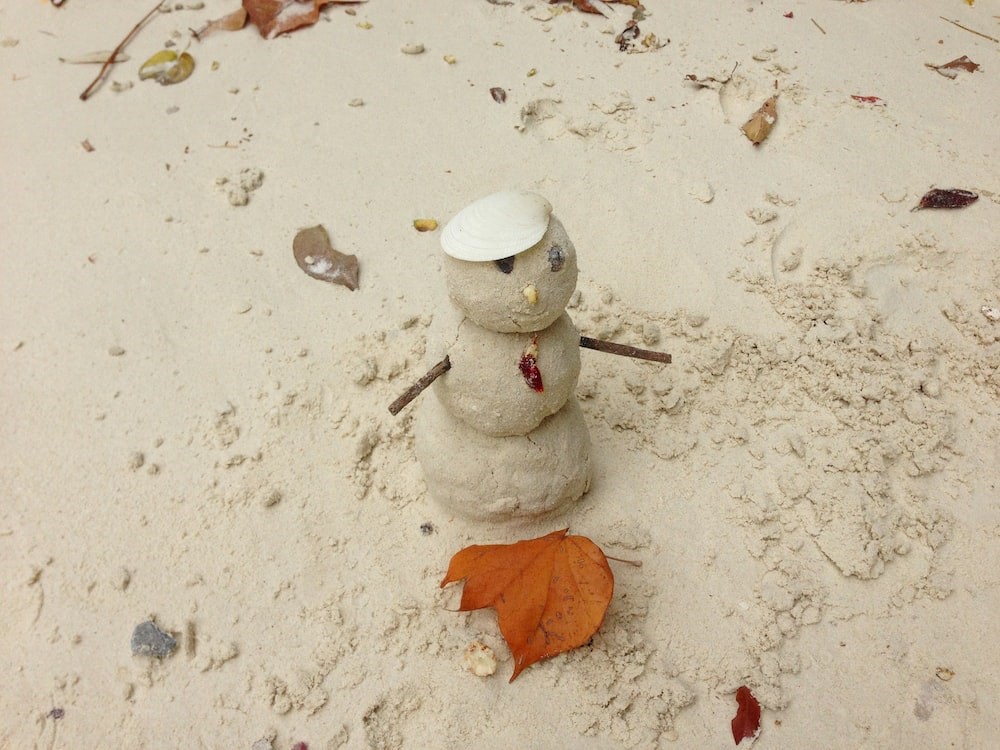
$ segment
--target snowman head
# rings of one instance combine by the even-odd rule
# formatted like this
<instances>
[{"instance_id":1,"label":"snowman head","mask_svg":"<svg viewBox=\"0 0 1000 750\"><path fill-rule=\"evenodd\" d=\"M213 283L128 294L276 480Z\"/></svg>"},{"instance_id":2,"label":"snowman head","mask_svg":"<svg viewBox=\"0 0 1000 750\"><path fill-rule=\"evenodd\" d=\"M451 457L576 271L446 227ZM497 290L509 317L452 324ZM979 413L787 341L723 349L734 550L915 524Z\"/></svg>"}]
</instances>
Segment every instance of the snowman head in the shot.
<instances>
[{"instance_id":1,"label":"snowman head","mask_svg":"<svg viewBox=\"0 0 1000 750\"><path fill-rule=\"evenodd\" d=\"M450 297L463 314L481 327L500 332L530 332L547 328L562 314L575 288L578 273L575 249L560 221L551 215L552 205L538 194L519 191L502 191L478 200L459 212L444 228L441 241L446 254L445 273Z\"/></svg>"}]
</instances>

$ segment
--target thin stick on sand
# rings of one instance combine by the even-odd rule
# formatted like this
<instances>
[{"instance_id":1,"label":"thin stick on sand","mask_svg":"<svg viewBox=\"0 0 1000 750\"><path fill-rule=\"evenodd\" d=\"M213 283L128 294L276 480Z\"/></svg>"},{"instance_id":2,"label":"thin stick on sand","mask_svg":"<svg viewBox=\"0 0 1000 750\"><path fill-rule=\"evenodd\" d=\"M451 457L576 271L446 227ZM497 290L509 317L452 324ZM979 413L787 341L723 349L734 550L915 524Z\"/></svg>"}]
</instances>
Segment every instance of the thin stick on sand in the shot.
<instances>
[{"instance_id":1,"label":"thin stick on sand","mask_svg":"<svg viewBox=\"0 0 1000 750\"><path fill-rule=\"evenodd\" d=\"M672 363L672 358L669 353L659 352L592 338L580 336L580 347L622 356L664 363Z\"/></svg>"},{"instance_id":2,"label":"thin stick on sand","mask_svg":"<svg viewBox=\"0 0 1000 750\"><path fill-rule=\"evenodd\" d=\"M632 346L581 336L579 343L581 347L618 355L663 363L671 363L672 359L671 354L643 349ZM391 414L395 416L438 378L451 368L450 359L446 356L399 397L390 404L388 408Z\"/></svg>"},{"instance_id":3,"label":"thin stick on sand","mask_svg":"<svg viewBox=\"0 0 1000 750\"><path fill-rule=\"evenodd\" d=\"M956 21L940 16L939 18L961 29L996 43L1000 43L1000 39L998 39L963 25Z\"/></svg>"},{"instance_id":4,"label":"thin stick on sand","mask_svg":"<svg viewBox=\"0 0 1000 750\"><path fill-rule=\"evenodd\" d=\"M162 0L157 0L156 4L131 30L114 49L102 66L96 77L86 89L81 93L79 98L84 101L88 99L101 81L110 67L116 60L119 54L123 49L132 39L147 21L158 11L162 3Z\"/></svg>"},{"instance_id":5,"label":"thin stick on sand","mask_svg":"<svg viewBox=\"0 0 1000 750\"><path fill-rule=\"evenodd\" d=\"M427 373L411 386L398 398L391 403L388 408L391 414L395 416L412 401L435 380L449 370L451 366L450 360L447 356L439 362Z\"/></svg>"}]
</instances>

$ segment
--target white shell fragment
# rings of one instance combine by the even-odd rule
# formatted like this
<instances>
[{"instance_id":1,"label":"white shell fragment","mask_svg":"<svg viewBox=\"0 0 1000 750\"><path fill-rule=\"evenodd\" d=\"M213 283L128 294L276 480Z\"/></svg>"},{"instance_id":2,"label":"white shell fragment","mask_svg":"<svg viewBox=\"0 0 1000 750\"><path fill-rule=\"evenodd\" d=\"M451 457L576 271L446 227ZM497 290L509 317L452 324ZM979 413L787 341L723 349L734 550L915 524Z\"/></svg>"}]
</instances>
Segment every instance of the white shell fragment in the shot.
<instances>
[{"instance_id":1,"label":"white shell fragment","mask_svg":"<svg viewBox=\"0 0 1000 750\"><path fill-rule=\"evenodd\" d=\"M445 253L459 260L474 261L493 261L512 256L529 249L541 240L547 229L552 209L551 204L540 195L524 191L502 191L482 198L469 205L452 218L442 232L441 243Z\"/></svg>"},{"instance_id":2,"label":"white shell fragment","mask_svg":"<svg viewBox=\"0 0 1000 750\"><path fill-rule=\"evenodd\" d=\"M467 669L475 675L481 677L489 676L495 673L497 666L497 659L492 649L482 642L477 640L469 644L465 651L463 660Z\"/></svg>"}]
</instances>

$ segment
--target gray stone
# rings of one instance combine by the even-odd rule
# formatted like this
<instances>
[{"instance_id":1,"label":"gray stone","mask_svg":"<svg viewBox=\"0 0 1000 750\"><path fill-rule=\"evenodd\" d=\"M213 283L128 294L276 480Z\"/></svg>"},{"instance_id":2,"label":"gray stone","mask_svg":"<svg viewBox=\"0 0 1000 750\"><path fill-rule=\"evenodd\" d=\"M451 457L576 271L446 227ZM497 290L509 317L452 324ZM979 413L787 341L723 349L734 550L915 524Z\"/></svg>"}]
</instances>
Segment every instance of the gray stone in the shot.
<instances>
[{"instance_id":1,"label":"gray stone","mask_svg":"<svg viewBox=\"0 0 1000 750\"><path fill-rule=\"evenodd\" d=\"M151 619L136 626L131 637L131 648L133 656L145 656L163 659L170 655L177 648L177 642L173 637L159 628Z\"/></svg>"}]
</instances>

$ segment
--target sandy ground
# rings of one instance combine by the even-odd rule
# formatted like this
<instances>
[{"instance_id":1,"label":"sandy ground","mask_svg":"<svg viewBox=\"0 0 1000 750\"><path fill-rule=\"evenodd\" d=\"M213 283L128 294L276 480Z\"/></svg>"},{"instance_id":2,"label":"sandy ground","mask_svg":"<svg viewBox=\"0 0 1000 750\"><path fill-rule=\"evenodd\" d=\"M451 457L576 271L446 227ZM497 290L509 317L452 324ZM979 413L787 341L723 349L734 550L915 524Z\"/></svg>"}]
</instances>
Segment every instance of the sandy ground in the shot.
<instances>
[{"instance_id":1,"label":"sandy ground","mask_svg":"<svg viewBox=\"0 0 1000 750\"><path fill-rule=\"evenodd\" d=\"M1000 44L942 19L1000 38L1000 1L650 2L639 29L663 45L628 54L614 42L631 9L617 6L608 20L532 3L372 0L351 14L332 6L316 26L267 42L251 28L190 43L196 73L175 87L136 79L141 61L236 4L218 0L153 18L89 102L77 99L97 70L58 59L113 47L149 7L144 3L70 0L60 9L36 0L0 7L2 181L0 275L0 748L252 748L465 748L730 748L735 688L747 684L764 706L758 748L992 748L998 729L1000 573L1000 324L982 309L1000 306ZM531 523L485 524L454 518L428 498L412 446L412 407L394 419L386 405L428 368L434 317L448 309L438 232L416 233L414 218L446 219L477 197L510 186L544 193L576 243L582 275L569 312L583 334L672 352L669 367L585 351L578 393L595 448L593 489L564 515ZM615 564L616 591L603 627L588 646L538 664L508 685L511 661L491 611L456 614L460 587L438 588L451 555L466 544L516 541L565 526L643 567ZM291 258L294 232L317 223L362 264L359 291L309 279ZM132 628L150 618L179 642L165 660L131 655ZM964 210L910 211L931 186L971 189L981 198ZM779 119L766 142L754 148L739 127L776 90ZM487 679L466 672L461 654L477 638L496 650L501 667ZM949 79L926 67L964 55L982 66ZM231 205L229 189L257 169L264 179L243 205Z\"/></svg>"}]
</instances>

